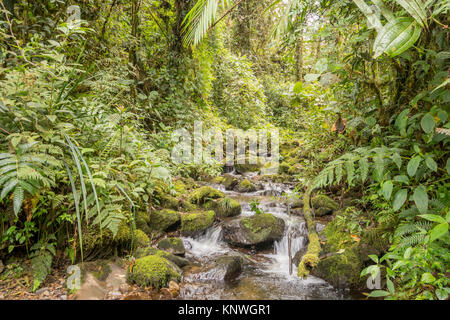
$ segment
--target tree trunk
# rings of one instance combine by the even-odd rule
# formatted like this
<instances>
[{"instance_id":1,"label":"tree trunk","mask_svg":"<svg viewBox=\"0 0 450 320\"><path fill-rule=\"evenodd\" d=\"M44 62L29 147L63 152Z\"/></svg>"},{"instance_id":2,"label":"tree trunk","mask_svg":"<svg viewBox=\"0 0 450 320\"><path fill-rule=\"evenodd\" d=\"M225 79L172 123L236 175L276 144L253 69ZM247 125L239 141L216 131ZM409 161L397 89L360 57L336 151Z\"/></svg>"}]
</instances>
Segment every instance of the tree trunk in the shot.
<instances>
[{"instance_id":1,"label":"tree trunk","mask_svg":"<svg viewBox=\"0 0 450 320\"><path fill-rule=\"evenodd\" d=\"M303 54L304 50L303 45L304 47L303 38L303 33L301 33L298 38L296 44L296 51L295 55L296 65L296 82L303 81Z\"/></svg>"}]
</instances>

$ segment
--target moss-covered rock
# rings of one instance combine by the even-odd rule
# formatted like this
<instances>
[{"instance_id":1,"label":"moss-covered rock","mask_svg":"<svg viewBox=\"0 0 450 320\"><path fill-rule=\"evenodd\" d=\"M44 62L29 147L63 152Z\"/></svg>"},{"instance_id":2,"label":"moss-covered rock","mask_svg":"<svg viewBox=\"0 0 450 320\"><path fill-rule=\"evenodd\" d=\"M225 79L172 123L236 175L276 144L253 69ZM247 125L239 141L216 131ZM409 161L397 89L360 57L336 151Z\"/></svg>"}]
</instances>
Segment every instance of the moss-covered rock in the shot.
<instances>
[{"instance_id":1,"label":"moss-covered rock","mask_svg":"<svg viewBox=\"0 0 450 320\"><path fill-rule=\"evenodd\" d=\"M260 169L260 165L258 164L236 164L235 167L236 172L240 174L244 174L250 172L258 172Z\"/></svg>"},{"instance_id":2,"label":"moss-covered rock","mask_svg":"<svg viewBox=\"0 0 450 320\"><path fill-rule=\"evenodd\" d=\"M219 184L223 184L225 181L225 177L221 176L217 176L219 177L216 177L212 179L212 183Z\"/></svg>"},{"instance_id":3,"label":"moss-covered rock","mask_svg":"<svg viewBox=\"0 0 450 320\"><path fill-rule=\"evenodd\" d=\"M190 202L194 204L204 204L208 201L225 197L224 193L216 189L209 186L204 186L202 187L194 190L189 198Z\"/></svg>"},{"instance_id":4,"label":"moss-covered rock","mask_svg":"<svg viewBox=\"0 0 450 320\"><path fill-rule=\"evenodd\" d=\"M209 203L209 207L216 213L216 217L219 218L224 218L237 216L241 214L242 210L241 206L239 202L233 199L229 198L223 198Z\"/></svg>"},{"instance_id":5,"label":"moss-covered rock","mask_svg":"<svg viewBox=\"0 0 450 320\"><path fill-rule=\"evenodd\" d=\"M318 195L314 196L311 200L312 205L315 210L314 212L316 216L322 216L330 214L339 209L339 207L338 203L329 197L325 195L321 194L323 195Z\"/></svg>"},{"instance_id":6,"label":"moss-covered rock","mask_svg":"<svg viewBox=\"0 0 450 320\"><path fill-rule=\"evenodd\" d=\"M280 162L279 168L279 172L283 174L289 173L288 172L289 168L290 170L290 165L288 163L284 162L282 162L281 164Z\"/></svg>"},{"instance_id":7,"label":"moss-covered rock","mask_svg":"<svg viewBox=\"0 0 450 320\"><path fill-rule=\"evenodd\" d=\"M350 234L341 228L333 222L330 222L320 234L322 237L326 238L326 243L322 252L322 256L315 269L310 273L325 280L337 288L343 288L364 289L366 279L360 277L361 272L370 262L369 254L381 254L381 247L377 247L372 241L365 237L357 238L352 238Z\"/></svg>"},{"instance_id":8,"label":"moss-covered rock","mask_svg":"<svg viewBox=\"0 0 450 320\"><path fill-rule=\"evenodd\" d=\"M152 255L156 255L164 258L172 262L181 268L189 264L189 260L188 260L183 257L177 256L166 251L161 250L151 247L147 247L145 248L141 248L137 249L134 255L137 259L147 256Z\"/></svg>"},{"instance_id":9,"label":"moss-covered rock","mask_svg":"<svg viewBox=\"0 0 450 320\"><path fill-rule=\"evenodd\" d=\"M172 238L165 238L158 242L157 247L160 249L168 252L175 255L179 255L184 256L186 252L186 250L182 241L180 238L170 237Z\"/></svg>"},{"instance_id":10,"label":"moss-covered rock","mask_svg":"<svg viewBox=\"0 0 450 320\"><path fill-rule=\"evenodd\" d=\"M151 228L149 227L150 217L148 213L142 212L137 212L136 215L136 227L141 230L148 235L149 234L151 233Z\"/></svg>"},{"instance_id":11,"label":"moss-covered rock","mask_svg":"<svg viewBox=\"0 0 450 320\"><path fill-rule=\"evenodd\" d=\"M148 236L142 230L138 229L135 232L134 239L135 243L135 247L138 248L142 247L146 247L150 245L150 240Z\"/></svg>"},{"instance_id":12,"label":"moss-covered rock","mask_svg":"<svg viewBox=\"0 0 450 320\"><path fill-rule=\"evenodd\" d=\"M223 233L224 241L232 245L241 247L260 246L264 247L265 246L272 245L274 241L281 239L283 234L285 225L284 220L276 217L271 214L265 213L243 218L239 220L234 220L224 224L223 227Z\"/></svg>"},{"instance_id":13,"label":"moss-covered rock","mask_svg":"<svg viewBox=\"0 0 450 320\"><path fill-rule=\"evenodd\" d=\"M203 234L208 228L212 226L215 220L215 211L203 211L205 212L189 213L183 214L181 217L181 231L183 236L193 237L199 235Z\"/></svg>"},{"instance_id":14,"label":"moss-covered rock","mask_svg":"<svg viewBox=\"0 0 450 320\"><path fill-rule=\"evenodd\" d=\"M159 231L165 231L176 230L180 226L181 222L181 214L173 210L166 209L158 211L153 211L150 216L149 226L152 230Z\"/></svg>"},{"instance_id":15,"label":"moss-covered rock","mask_svg":"<svg viewBox=\"0 0 450 320\"><path fill-rule=\"evenodd\" d=\"M225 174L223 177L224 179L223 184L226 190L232 190L239 184L239 180L235 177L229 174Z\"/></svg>"},{"instance_id":16,"label":"moss-covered rock","mask_svg":"<svg viewBox=\"0 0 450 320\"><path fill-rule=\"evenodd\" d=\"M243 263L244 261L242 257L238 256L224 256L216 258L214 267L208 271L220 276L220 280L225 281L231 281L237 278L241 274L243 267Z\"/></svg>"},{"instance_id":17,"label":"moss-covered rock","mask_svg":"<svg viewBox=\"0 0 450 320\"><path fill-rule=\"evenodd\" d=\"M127 275L129 281L136 284L147 287L150 286L155 289L159 289L167 286L170 281L180 282L181 278L181 271L177 266L165 258L155 255L151 255L142 258L136 259L131 271L129 269Z\"/></svg>"},{"instance_id":18,"label":"moss-covered rock","mask_svg":"<svg viewBox=\"0 0 450 320\"><path fill-rule=\"evenodd\" d=\"M236 188L236 191L243 193L248 192L253 192L257 190L256 186L248 180L247 179L243 179Z\"/></svg>"}]
</instances>

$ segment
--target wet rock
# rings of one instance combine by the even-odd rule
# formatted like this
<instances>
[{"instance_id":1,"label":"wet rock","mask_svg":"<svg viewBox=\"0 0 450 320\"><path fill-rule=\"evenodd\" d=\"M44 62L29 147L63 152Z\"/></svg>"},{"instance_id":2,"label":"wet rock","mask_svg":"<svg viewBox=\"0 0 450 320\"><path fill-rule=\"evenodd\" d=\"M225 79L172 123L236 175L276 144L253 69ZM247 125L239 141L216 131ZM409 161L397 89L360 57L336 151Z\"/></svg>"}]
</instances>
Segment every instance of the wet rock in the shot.
<instances>
[{"instance_id":1,"label":"wet rock","mask_svg":"<svg viewBox=\"0 0 450 320\"><path fill-rule=\"evenodd\" d=\"M40 289L39 289L35 291L35 294L40 295L47 295L49 294L48 290L49 289L45 287ZM46 293L48 294L45 294Z\"/></svg>"},{"instance_id":2,"label":"wet rock","mask_svg":"<svg viewBox=\"0 0 450 320\"><path fill-rule=\"evenodd\" d=\"M224 186L226 190L230 191L232 190L238 185L239 181L237 178L229 174L226 174L222 177L224 178L223 183Z\"/></svg>"},{"instance_id":3,"label":"wet rock","mask_svg":"<svg viewBox=\"0 0 450 320\"><path fill-rule=\"evenodd\" d=\"M186 250L183 244L183 241L179 238L165 238L158 242L158 243L157 247L162 250L166 251L172 254L177 255L184 256L186 252Z\"/></svg>"},{"instance_id":4,"label":"wet rock","mask_svg":"<svg viewBox=\"0 0 450 320\"><path fill-rule=\"evenodd\" d=\"M325 195L316 195L318 196L314 196L311 200L311 203L314 209L314 214L319 217L331 214L335 211L339 209L339 207L338 203L329 197Z\"/></svg>"},{"instance_id":5,"label":"wet rock","mask_svg":"<svg viewBox=\"0 0 450 320\"><path fill-rule=\"evenodd\" d=\"M298 198L293 200L289 203L292 209L303 208L303 199Z\"/></svg>"},{"instance_id":6,"label":"wet rock","mask_svg":"<svg viewBox=\"0 0 450 320\"><path fill-rule=\"evenodd\" d=\"M153 230L161 231L176 230L181 223L181 214L175 211L166 209L159 211L153 211L150 216L149 226Z\"/></svg>"},{"instance_id":7,"label":"wet rock","mask_svg":"<svg viewBox=\"0 0 450 320\"><path fill-rule=\"evenodd\" d=\"M306 253L307 251L307 247L305 247L303 248L295 253L295 254L292 261L293 261L294 265L298 266L301 260Z\"/></svg>"},{"instance_id":8,"label":"wet rock","mask_svg":"<svg viewBox=\"0 0 450 320\"><path fill-rule=\"evenodd\" d=\"M179 285L175 282L174 281L170 281L168 287L169 291L173 297L178 297L179 293L180 293L180 289Z\"/></svg>"},{"instance_id":9,"label":"wet rock","mask_svg":"<svg viewBox=\"0 0 450 320\"><path fill-rule=\"evenodd\" d=\"M62 295L61 297L60 295L60 300L67 300L67 295Z\"/></svg>"},{"instance_id":10,"label":"wet rock","mask_svg":"<svg viewBox=\"0 0 450 320\"><path fill-rule=\"evenodd\" d=\"M223 271L221 273L223 278L219 280L230 281L234 279L235 279L241 274L243 266L243 261L242 257L238 256L224 256L216 259L215 264L216 262L216 267L215 265L214 269Z\"/></svg>"},{"instance_id":11,"label":"wet rock","mask_svg":"<svg viewBox=\"0 0 450 320\"><path fill-rule=\"evenodd\" d=\"M189 213L181 215L181 232L183 236L194 237L203 234L207 229L213 225L216 216L214 211L204 211L206 212Z\"/></svg>"},{"instance_id":12,"label":"wet rock","mask_svg":"<svg viewBox=\"0 0 450 320\"><path fill-rule=\"evenodd\" d=\"M299 216L303 216L303 214L304 214L302 209L300 208L295 208L297 209L292 209L290 210L291 214Z\"/></svg>"},{"instance_id":13,"label":"wet rock","mask_svg":"<svg viewBox=\"0 0 450 320\"><path fill-rule=\"evenodd\" d=\"M223 198L209 203L209 207L215 211L217 219L218 218L224 218L237 216L241 214L242 210L241 206L239 202L233 199L229 198Z\"/></svg>"},{"instance_id":14,"label":"wet rock","mask_svg":"<svg viewBox=\"0 0 450 320\"><path fill-rule=\"evenodd\" d=\"M246 179L244 179L235 187L235 191L243 193L256 191L256 186L248 180Z\"/></svg>"},{"instance_id":15,"label":"wet rock","mask_svg":"<svg viewBox=\"0 0 450 320\"><path fill-rule=\"evenodd\" d=\"M150 247L146 247L148 248L143 248L139 249L135 252L135 256L136 258L140 258L151 255L157 255L162 257L172 262L181 268L189 264L189 260L186 259L182 257L178 256L175 255L165 251Z\"/></svg>"},{"instance_id":16,"label":"wet rock","mask_svg":"<svg viewBox=\"0 0 450 320\"><path fill-rule=\"evenodd\" d=\"M232 245L242 247L263 246L272 245L274 241L281 239L284 230L285 224L283 220L272 215L265 213L243 218L239 220L235 220L228 222L223 225L223 237L224 241Z\"/></svg>"}]
</instances>

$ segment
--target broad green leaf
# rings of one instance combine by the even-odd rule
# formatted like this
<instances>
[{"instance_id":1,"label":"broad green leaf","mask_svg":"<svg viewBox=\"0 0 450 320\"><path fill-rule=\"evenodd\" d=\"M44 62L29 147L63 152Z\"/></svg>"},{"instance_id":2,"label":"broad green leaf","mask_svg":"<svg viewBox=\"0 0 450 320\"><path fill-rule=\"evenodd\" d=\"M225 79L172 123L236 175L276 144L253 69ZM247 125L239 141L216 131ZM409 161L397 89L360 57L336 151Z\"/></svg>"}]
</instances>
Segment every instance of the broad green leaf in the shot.
<instances>
[{"instance_id":1,"label":"broad green leaf","mask_svg":"<svg viewBox=\"0 0 450 320\"><path fill-rule=\"evenodd\" d=\"M447 234L449 227L448 223L444 222L446 223L442 223L433 228L430 232L430 242L432 242L438 239Z\"/></svg>"},{"instance_id":2,"label":"broad green leaf","mask_svg":"<svg viewBox=\"0 0 450 320\"><path fill-rule=\"evenodd\" d=\"M400 169L402 164L402 160L400 154L396 152L396 153L393 154L391 158L392 158L392 160L396 165L398 169Z\"/></svg>"},{"instance_id":3,"label":"broad green leaf","mask_svg":"<svg viewBox=\"0 0 450 320\"><path fill-rule=\"evenodd\" d=\"M375 263L378 263L378 257L375 255L368 255L368 257L372 259Z\"/></svg>"},{"instance_id":4,"label":"broad green leaf","mask_svg":"<svg viewBox=\"0 0 450 320\"><path fill-rule=\"evenodd\" d=\"M293 90L294 92L298 94L300 94L302 91L303 87L303 83L302 82L298 82L294 85Z\"/></svg>"},{"instance_id":5,"label":"broad green leaf","mask_svg":"<svg viewBox=\"0 0 450 320\"><path fill-rule=\"evenodd\" d=\"M391 197L393 188L393 184L392 181L385 181L387 182L383 183L382 192L383 195L386 200L389 200Z\"/></svg>"},{"instance_id":6,"label":"broad green leaf","mask_svg":"<svg viewBox=\"0 0 450 320\"><path fill-rule=\"evenodd\" d=\"M388 278L386 282L387 286L387 287L390 293L393 294L395 293L395 290L393 282L389 279Z\"/></svg>"},{"instance_id":7,"label":"broad green leaf","mask_svg":"<svg viewBox=\"0 0 450 320\"><path fill-rule=\"evenodd\" d=\"M413 199L420 213L424 214L427 212L428 206L428 197L426 189L424 186L420 185L415 190L413 195Z\"/></svg>"},{"instance_id":8,"label":"broad green leaf","mask_svg":"<svg viewBox=\"0 0 450 320\"><path fill-rule=\"evenodd\" d=\"M407 198L408 193L406 189L401 189L394 195L393 206L394 211L398 211L403 205L405 202Z\"/></svg>"},{"instance_id":9,"label":"broad green leaf","mask_svg":"<svg viewBox=\"0 0 450 320\"><path fill-rule=\"evenodd\" d=\"M437 115L440 120L444 123L448 120L448 113L444 110L440 110Z\"/></svg>"},{"instance_id":10,"label":"broad green leaf","mask_svg":"<svg viewBox=\"0 0 450 320\"><path fill-rule=\"evenodd\" d=\"M416 173L419 165L421 161L422 160L420 156L414 156L409 162L407 166L407 172L410 177L414 176Z\"/></svg>"},{"instance_id":11,"label":"broad green leaf","mask_svg":"<svg viewBox=\"0 0 450 320\"><path fill-rule=\"evenodd\" d=\"M450 174L450 158L447 159L446 167L447 173Z\"/></svg>"},{"instance_id":12,"label":"broad green leaf","mask_svg":"<svg viewBox=\"0 0 450 320\"><path fill-rule=\"evenodd\" d=\"M377 58L385 53L392 57L399 55L413 46L420 36L422 30L415 20L411 18L398 18L395 20L388 23L382 28L378 34L373 46L374 48L374 58Z\"/></svg>"},{"instance_id":13,"label":"broad green leaf","mask_svg":"<svg viewBox=\"0 0 450 320\"><path fill-rule=\"evenodd\" d=\"M304 78L305 80L305 82L313 82L319 79L321 75L322 74L306 74Z\"/></svg>"},{"instance_id":14,"label":"broad green leaf","mask_svg":"<svg viewBox=\"0 0 450 320\"><path fill-rule=\"evenodd\" d=\"M427 273L422 274L421 281L421 282L426 283L430 283L435 281L436 279L432 274L427 272Z\"/></svg>"},{"instance_id":15,"label":"broad green leaf","mask_svg":"<svg viewBox=\"0 0 450 320\"><path fill-rule=\"evenodd\" d=\"M437 163L433 160L434 159L430 157L426 157L425 160L425 162L428 168L434 172L438 171L437 170Z\"/></svg>"},{"instance_id":16,"label":"broad green leaf","mask_svg":"<svg viewBox=\"0 0 450 320\"><path fill-rule=\"evenodd\" d=\"M381 290L374 290L376 291L372 291L368 297L384 297L389 295L391 294L387 291Z\"/></svg>"},{"instance_id":17,"label":"broad green leaf","mask_svg":"<svg viewBox=\"0 0 450 320\"><path fill-rule=\"evenodd\" d=\"M421 122L421 126L425 133L429 134L430 133L435 129L435 121L432 115L428 113L422 118Z\"/></svg>"},{"instance_id":18,"label":"broad green leaf","mask_svg":"<svg viewBox=\"0 0 450 320\"><path fill-rule=\"evenodd\" d=\"M411 256L413 249L410 247L406 249L404 254L404 258L407 259L409 259Z\"/></svg>"},{"instance_id":19,"label":"broad green leaf","mask_svg":"<svg viewBox=\"0 0 450 320\"><path fill-rule=\"evenodd\" d=\"M396 2L404 8L422 27L426 27L427 25L427 17L424 5L420 0L396 0Z\"/></svg>"},{"instance_id":20,"label":"broad green leaf","mask_svg":"<svg viewBox=\"0 0 450 320\"><path fill-rule=\"evenodd\" d=\"M446 220L442 217L438 215L430 214L422 214L424 215L419 215L419 217L423 218L429 221L441 223L446 223Z\"/></svg>"},{"instance_id":21,"label":"broad green leaf","mask_svg":"<svg viewBox=\"0 0 450 320\"><path fill-rule=\"evenodd\" d=\"M409 184L409 178L405 175L398 175L394 177L394 181L401 182L407 184Z\"/></svg>"}]
</instances>

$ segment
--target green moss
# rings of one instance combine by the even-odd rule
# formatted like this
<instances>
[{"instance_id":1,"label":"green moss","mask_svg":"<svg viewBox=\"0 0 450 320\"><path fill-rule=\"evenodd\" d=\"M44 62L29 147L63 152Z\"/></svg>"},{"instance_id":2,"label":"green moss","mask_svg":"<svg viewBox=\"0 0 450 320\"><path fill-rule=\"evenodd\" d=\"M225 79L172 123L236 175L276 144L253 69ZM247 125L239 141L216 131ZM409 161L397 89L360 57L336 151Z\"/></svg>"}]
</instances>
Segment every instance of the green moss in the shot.
<instances>
[{"instance_id":1,"label":"green moss","mask_svg":"<svg viewBox=\"0 0 450 320\"><path fill-rule=\"evenodd\" d=\"M205 186L194 190L189 198L190 202L196 204L204 204L208 201L210 200L217 199L225 197L225 194L222 192L209 186Z\"/></svg>"},{"instance_id":2,"label":"green moss","mask_svg":"<svg viewBox=\"0 0 450 320\"><path fill-rule=\"evenodd\" d=\"M138 229L135 232L135 247L137 248L142 247L146 247L150 245L150 241L149 238L142 230Z\"/></svg>"},{"instance_id":3,"label":"green moss","mask_svg":"<svg viewBox=\"0 0 450 320\"><path fill-rule=\"evenodd\" d=\"M216 177L211 181L216 184L220 184L224 183L225 179L225 177L220 176Z\"/></svg>"},{"instance_id":4,"label":"green moss","mask_svg":"<svg viewBox=\"0 0 450 320\"><path fill-rule=\"evenodd\" d=\"M205 212L191 213L183 214L181 217L181 231L184 236L194 236L203 233L207 229L212 226L215 220L215 211L207 211Z\"/></svg>"},{"instance_id":5,"label":"green moss","mask_svg":"<svg viewBox=\"0 0 450 320\"><path fill-rule=\"evenodd\" d=\"M309 234L309 240L308 249L306 253L302 258L298 267L297 273L299 277L306 278L309 274L311 270L316 267L319 263L319 255L321 251L320 241L317 233L314 232Z\"/></svg>"},{"instance_id":6,"label":"green moss","mask_svg":"<svg viewBox=\"0 0 450 320\"><path fill-rule=\"evenodd\" d=\"M288 173L289 168L290 170L290 165L285 162L283 162L279 165L279 169L280 173Z\"/></svg>"},{"instance_id":7,"label":"green moss","mask_svg":"<svg viewBox=\"0 0 450 320\"><path fill-rule=\"evenodd\" d=\"M137 249L134 255L137 259L147 256L152 255L156 255L160 257L164 258L174 263L179 267L183 267L187 265L189 263L187 259L183 258L184 257L177 256L166 251L160 250L151 247L147 247L145 248L141 248Z\"/></svg>"},{"instance_id":8,"label":"green moss","mask_svg":"<svg viewBox=\"0 0 450 320\"><path fill-rule=\"evenodd\" d=\"M243 174L249 172L258 172L260 169L260 165L256 164L236 164L235 167L236 171L241 174Z\"/></svg>"},{"instance_id":9,"label":"green moss","mask_svg":"<svg viewBox=\"0 0 450 320\"><path fill-rule=\"evenodd\" d=\"M179 212L167 209L157 211L153 211L150 216L150 220L149 225L152 230L161 231L166 231L175 228L179 225L181 220L181 216Z\"/></svg>"},{"instance_id":10,"label":"green moss","mask_svg":"<svg viewBox=\"0 0 450 320\"><path fill-rule=\"evenodd\" d=\"M255 185L250 182L249 180L245 179L241 181L238 186L237 189L238 192L252 192L256 191L256 189Z\"/></svg>"},{"instance_id":11,"label":"green moss","mask_svg":"<svg viewBox=\"0 0 450 320\"><path fill-rule=\"evenodd\" d=\"M178 267L166 259L156 255L151 255L136 260L132 269L128 271L128 278L131 283L135 283L142 286L150 286L155 289L159 289L163 287L167 286L168 282L172 280L178 282L181 280L181 276Z\"/></svg>"},{"instance_id":12,"label":"green moss","mask_svg":"<svg viewBox=\"0 0 450 320\"><path fill-rule=\"evenodd\" d=\"M178 255L184 255L186 251L183 243L181 239L172 237L170 238L166 238L161 240L158 244L158 248L166 251L173 254Z\"/></svg>"},{"instance_id":13,"label":"green moss","mask_svg":"<svg viewBox=\"0 0 450 320\"><path fill-rule=\"evenodd\" d=\"M178 180L174 182L174 188L178 195L182 195L187 193L187 188L186 184L182 181L180 180Z\"/></svg>"},{"instance_id":14,"label":"green moss","mask_svg":"<svg viewBox=\"0 0 450 320\"><path fill-rule=\"evenodd\" d=\"M233 190L233 189L239 182L239 180L235 177L231 175L227 174L224 177L224 179L223 184L226 190Z\"/></svg>"},{"instance_id":15,"label":"green moss","mask_svg":"<svg viewBox=\"0 0 450 320\"><path fill-rule=\"evenodd\" d=\"M236 216L241 214L242 210L241 206L239 202L233 199L229 198L224 198L222 199L215 201L217 202L212 202L212 208L216 214L217 218L223 218Z\"/></svg>"}]
</instances>

